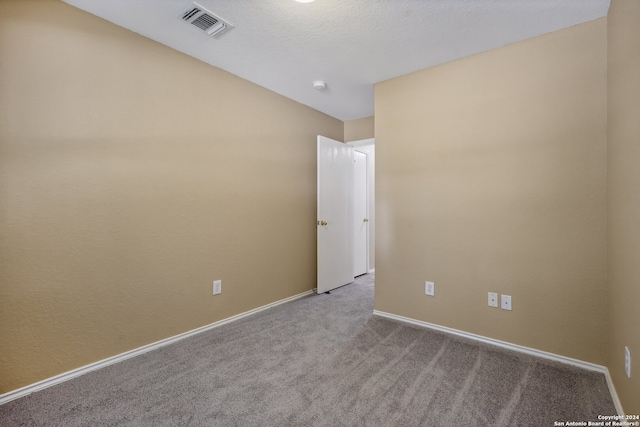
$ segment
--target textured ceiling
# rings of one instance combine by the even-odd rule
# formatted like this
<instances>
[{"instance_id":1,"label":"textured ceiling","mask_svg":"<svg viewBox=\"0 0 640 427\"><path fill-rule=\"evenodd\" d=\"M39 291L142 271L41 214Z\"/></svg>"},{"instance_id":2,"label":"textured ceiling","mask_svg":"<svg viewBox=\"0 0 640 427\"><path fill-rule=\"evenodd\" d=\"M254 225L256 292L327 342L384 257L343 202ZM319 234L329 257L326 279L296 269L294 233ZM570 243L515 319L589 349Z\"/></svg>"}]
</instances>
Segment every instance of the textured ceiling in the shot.
<instances>
[{"instance_id":1,"label":"textured ceiling","mask_svg":"<svg viewBox=\"0 0 640 427\"><path fill-rule=\"evenodd\" d=\"M70 4L290 98L341 120L348 120L374 115L374 83L515 42L607 16L610 0L318 0L304 5L291 0L198 0L199 4L233 24L235 28L217 38L211 38L201 31L177 18L191 2L187 0L63 0ZM329 87L321 93L312 87L313 80L325 80Z\"/></svg>"}]
</instances>

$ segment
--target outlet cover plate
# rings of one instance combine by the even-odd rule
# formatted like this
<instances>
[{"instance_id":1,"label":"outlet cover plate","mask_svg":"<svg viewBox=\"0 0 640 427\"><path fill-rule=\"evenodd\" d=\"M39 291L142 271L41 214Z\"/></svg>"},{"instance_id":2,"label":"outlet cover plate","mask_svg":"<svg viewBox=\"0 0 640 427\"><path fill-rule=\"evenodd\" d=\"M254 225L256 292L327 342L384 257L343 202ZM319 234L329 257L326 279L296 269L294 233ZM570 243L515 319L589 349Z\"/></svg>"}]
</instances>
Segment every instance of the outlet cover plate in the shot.
<instances>
[{"instance_id":1,"label":"outlet cover plate","mask_svg":"<svg viewBox=\"0 0 640 427\"><path fill-rule=\"evenodd\" d=\"M426 281L425 284L425 294L430 296L434 296L435 292L435 286L434 282Z\"/></svg>"},{"instance_id":2,"label":"outlet cover plate","mask_svg":"<svg viewBox=\"0 0 640 427\"><path fill-rule=\"evenodd\" d=\"M221 280L215 280L213 283L213 295L216 295L221 294Z\"/></svg>"},{"instance_id":3,"label":"outlet cover plate","mask_svg":"<svg viewBox=\"0 0 640 427\"><path fill-rule=\"evenodd\" d=\"M511 296L509 295L501 295L501 308L504 310L512 310Z\"/></svg>"},{"instance_id":4,"label":"outlet cover plate","mask_svg":"<svg viewBox=\"0 0 640 427\"><path fill-rule=\"evenodd\" d=\"M631 359L630 352L629 348L625 346L625 372L627 376L627 377L631 378Z\"/></svg>"},{"instance_id":5,"label":"outlet cover plate","mask_svg":"<svg viewBox=\"0 0 640 427\"><path fill-rule=\"evenodd\" d=\"M498 293L492 292L488 292L488 306L493 307L498 307Z\"/></svg>"}]
</instances>

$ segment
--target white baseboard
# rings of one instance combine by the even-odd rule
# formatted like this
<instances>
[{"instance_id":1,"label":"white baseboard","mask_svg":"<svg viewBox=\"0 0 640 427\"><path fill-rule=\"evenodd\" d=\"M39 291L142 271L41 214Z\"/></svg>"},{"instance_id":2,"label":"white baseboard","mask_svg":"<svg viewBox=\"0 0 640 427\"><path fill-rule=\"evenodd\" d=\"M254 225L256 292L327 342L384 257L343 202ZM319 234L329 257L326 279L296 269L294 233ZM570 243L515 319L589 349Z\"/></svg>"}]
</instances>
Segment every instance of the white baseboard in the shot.
<instances>
[{"instance_id":1,"label":"white baseboard","mask_svg":"<svg viewBox=\"0 0 640 427\"><path fill-rule=\"evenodd\" d=\"M368 272L370 274L375 273L375 268L371 269L369 269Z\"/></svg>"},{"instance_id":2,"label":"white baseboard","mask_svg":"<svg viewBox=\"0 0 640 427\"><path fill-rule=\"evenodd\" d=\"M597 372L604 374L614 405L619 415L624 415L623 409L607 367L580 360L511 343L443 326L401 316L376 310L373 311L374 315L391 319L435 330L474 340L491 345L550 360Z\"/></svg>"},{"instance_id":3,"label":"white baseboard","mask_svg":"<svg viewBox=\"0 0 640 427\"><path fill-rule=\"evenodd\" d=\"M100 369L173 343L192 336L240 319L267 309L311 295L314 291L310 290L239 314L174 336L98 361L38 382L4 394L0 395L0 405L19 398L80 376L92 371Z\"/></svg>"},{"instance_id":4,"label":"white baseboard","mask_svg":"<svg viewBox=\"0 0 640 427\"><path fill-rule=\"evenodd\" d=\"M624 417L625 415L623 408L617 393L611 376L609 371L607 367L604 367L605 372L604 373L609 390L615 407L619 415Z\"/></svg>"}]
</instances>

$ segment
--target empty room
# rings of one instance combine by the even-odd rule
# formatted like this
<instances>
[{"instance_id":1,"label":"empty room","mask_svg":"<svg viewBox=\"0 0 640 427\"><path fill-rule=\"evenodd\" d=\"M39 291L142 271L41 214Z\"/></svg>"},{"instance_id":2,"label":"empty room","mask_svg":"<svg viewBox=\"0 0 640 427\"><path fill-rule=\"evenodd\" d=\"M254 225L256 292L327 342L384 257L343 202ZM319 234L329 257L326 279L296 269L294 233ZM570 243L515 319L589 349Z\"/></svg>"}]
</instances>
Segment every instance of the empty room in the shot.
<instances>
[{"instance_id":1,"label":"empty room","mask_svg":"<svg viewBox=\"0 0 640 427\"><path fill-rule=\"evenodd\" d=\"M0 0L0 426L176 426L640 426L640 21L639 0L198 0Z\"/></svg>"}]
</instances>

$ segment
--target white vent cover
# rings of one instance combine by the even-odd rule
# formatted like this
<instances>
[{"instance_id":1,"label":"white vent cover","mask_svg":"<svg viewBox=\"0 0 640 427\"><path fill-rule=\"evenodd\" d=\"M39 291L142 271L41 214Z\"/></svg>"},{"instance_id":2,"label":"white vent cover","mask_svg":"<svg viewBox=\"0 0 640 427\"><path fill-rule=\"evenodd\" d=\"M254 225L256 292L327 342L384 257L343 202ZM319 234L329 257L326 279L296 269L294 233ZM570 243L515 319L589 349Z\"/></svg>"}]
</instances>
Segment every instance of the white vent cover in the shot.
<instances>
[{"instance_id":1,"label":"white vent cover","mask_svg":"<svg viewBox=\"0 0 640 427\"><path fill-rule=\"evenodd\" d=\"M194 2L187 7L178 17L184 21L187 22L203 31L212 37L216 37L234 27L233 25Z\"/></svg>"}]
</instances>

